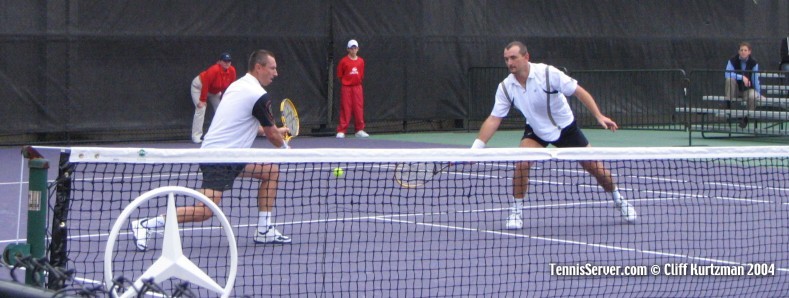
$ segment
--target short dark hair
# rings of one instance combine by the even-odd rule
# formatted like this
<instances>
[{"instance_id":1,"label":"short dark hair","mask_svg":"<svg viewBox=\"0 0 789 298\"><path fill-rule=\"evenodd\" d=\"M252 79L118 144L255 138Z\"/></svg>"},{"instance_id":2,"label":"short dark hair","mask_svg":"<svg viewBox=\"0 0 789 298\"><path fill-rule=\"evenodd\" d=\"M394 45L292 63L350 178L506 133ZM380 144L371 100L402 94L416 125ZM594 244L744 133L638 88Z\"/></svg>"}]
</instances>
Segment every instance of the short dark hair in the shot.
<instances>
[{"instance_id":1,"label":"short dark hair","mask_svg":"<svg viewBox=\"0 0 789 298\"><path fill-rule=\"evenodd\" d=\"M518 46L520 50L519 52L521 55L525 55L529 53L528 52L526 45L519 41L511 41L505 48L505 50L507 50L514 46Z\"/></svg>"},{"instance_id":2,"label":"short dark hair","mask_svg":"<svg viewBox=\"0 0 789 298\"><path fill-rule=\"evenodd\" d=\"M752 47L750 43L745 41L739 43L738 49L743 46L745 46L750 50L752 51Z\"/></svg>"},{"instance_id":3,"label":"short dark hair","mask_svg":"<svg viewBox=\"0 0 789 298\"><path fill-rule=\"evenodd\" d=\"M248 62L248 71L254 70L255 64L261 64L262 66L266 66L269 57L275 58L274 54L270 51L262 49L258 49L260 50L256 50L250 54Z\"/></svg>"}]
</instances>

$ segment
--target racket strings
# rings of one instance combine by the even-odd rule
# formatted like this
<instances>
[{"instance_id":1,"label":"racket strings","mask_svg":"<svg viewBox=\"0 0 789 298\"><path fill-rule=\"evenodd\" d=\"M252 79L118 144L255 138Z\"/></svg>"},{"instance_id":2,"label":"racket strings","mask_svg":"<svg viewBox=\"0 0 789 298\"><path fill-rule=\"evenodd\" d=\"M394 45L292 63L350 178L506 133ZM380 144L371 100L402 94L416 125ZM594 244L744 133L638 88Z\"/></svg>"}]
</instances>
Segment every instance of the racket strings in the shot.
<instances>
[{"instance_id":1,"label":"racket strings","mask_svg":"<svg viewBox=\"0 0 789 298\"><path fill-rule=\"evenodd\" d=\"M291 109L286 109L284 113L283 112L283 116L285 119L285 125L289 128L290 132L293 136L298 134L299 126L299 122L298 118L293 112Z\"/></svg>"},{"instance_id":2,"label":"racket strings","mask_svg":"<svg viewBox=\"0 0 789 298\"><path fill-rule=\"evenodd\" d=\"M396 180L403 186L417 186L425 184L429 180L436 174L437 166L435 163L414 162L416 163L405 163L398 165L395 175Z\"/></svg>"},{"instance_id":3,"label":"racket strings","mask_svg":"<svg viewBox=\"0 0 789 298\"><path fill-rule=\"evenodd\" d=\"M282 121L284 126L288 128L289 131L286 135L286 139L289 140L290 138L299 134L300 126L300 122L298 114L296 109L292 102L288 99L285 99L280 106L281 114Z\"/></svg>"}]
</instances>

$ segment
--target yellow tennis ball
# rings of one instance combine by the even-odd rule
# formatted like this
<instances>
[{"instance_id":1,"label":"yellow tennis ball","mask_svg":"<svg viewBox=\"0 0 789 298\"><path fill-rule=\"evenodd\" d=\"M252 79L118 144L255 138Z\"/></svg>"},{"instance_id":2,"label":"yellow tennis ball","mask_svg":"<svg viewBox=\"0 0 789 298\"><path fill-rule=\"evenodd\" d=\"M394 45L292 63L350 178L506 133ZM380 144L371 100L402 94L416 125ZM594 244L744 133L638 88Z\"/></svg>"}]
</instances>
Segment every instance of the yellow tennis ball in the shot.
<instances>
[{"instance_id":1,"label":"yellow tennis ball","mask_svg":"<svg viewBox=\"0 0 789 298\"><path fill-rule=\"evenodd\" d=\"M337 167L333 169L333 173L335 177L342 177L344 174L344 170L342 168L338 167Z\"/></svg>"}]
</instances>

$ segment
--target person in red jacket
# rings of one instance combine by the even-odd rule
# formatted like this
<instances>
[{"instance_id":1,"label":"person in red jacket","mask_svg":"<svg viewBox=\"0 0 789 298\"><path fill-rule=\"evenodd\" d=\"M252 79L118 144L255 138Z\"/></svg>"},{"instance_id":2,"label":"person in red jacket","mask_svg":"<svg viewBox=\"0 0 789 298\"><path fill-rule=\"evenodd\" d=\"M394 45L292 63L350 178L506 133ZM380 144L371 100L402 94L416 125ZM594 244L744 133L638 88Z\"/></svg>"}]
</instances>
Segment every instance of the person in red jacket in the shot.
<instances>
[{"instance_id":1,"label":"person in red jacket","mask_svg":"<svg viewBox=\"0 0 789 298\"><path fill-rule=\"evenodd\" d=\"M355 135L358 137L365 138L370 136L364 130L365 126L363 109L364 107L364 101L362 83L364 76L365 63L363 59L357 55L359 46L357 40L351 39L347 45L347 49L348 55L342 58L339 63L337 69L337 76L341 81L339 123L336 136L338 138L344 138L351 118L354 117L354 126L357 131Z\"/></svg>"},{"instance_id":2,"label":"person in red jacket","mask_svg":"<svg viewBox=\"0 0 789 298\"><path fill-rule=\"evenodd\" d=\"M193 102L195 106L195 113L193 119L191 139L195 143L202 143L203 130L207 101L210 101L215 112L220 101L222 93L226 90L229 85L236 80L236 71L232 65L232 59L230 53L222 53L217 62L194 78L191 85L191 94Z\"/></svg>"}]
</instances>

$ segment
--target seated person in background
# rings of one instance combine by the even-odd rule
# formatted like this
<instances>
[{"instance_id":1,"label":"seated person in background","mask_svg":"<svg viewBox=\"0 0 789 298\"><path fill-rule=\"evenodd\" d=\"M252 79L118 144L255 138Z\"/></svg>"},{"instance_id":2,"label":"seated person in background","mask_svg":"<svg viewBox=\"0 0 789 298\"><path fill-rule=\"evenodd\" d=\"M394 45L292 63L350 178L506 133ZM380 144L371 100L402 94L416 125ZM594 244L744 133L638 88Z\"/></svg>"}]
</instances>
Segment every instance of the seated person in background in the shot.
<instances>
[{"instance_id":1,"label":"seated person in background","mask_svg":"<svg viewBox=\"0 0 789 298\"><path fill-rule=\"evenodd\" d=\"M725 91L725 97L730 100L736 98L741 98L747 102L747 108L750 110L755 110L756 104L756 100L763 98L760 93L760 86L759 79L757 74L759 70L759 65L756 59L751 56L752 46L747 42L740 42L739 47L738 54L734 55L727 63L725 75L726 80Z\"/></svg>"}]
</instances>

